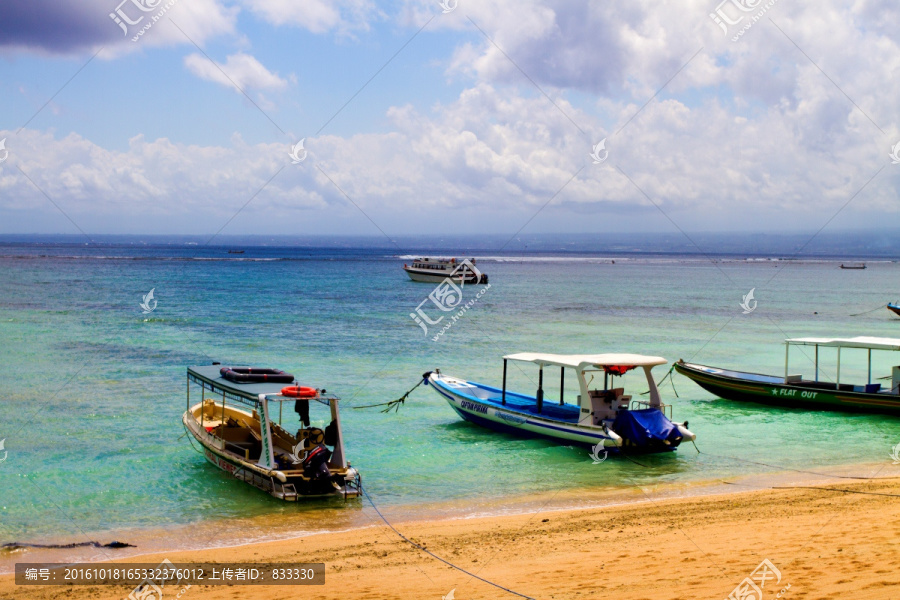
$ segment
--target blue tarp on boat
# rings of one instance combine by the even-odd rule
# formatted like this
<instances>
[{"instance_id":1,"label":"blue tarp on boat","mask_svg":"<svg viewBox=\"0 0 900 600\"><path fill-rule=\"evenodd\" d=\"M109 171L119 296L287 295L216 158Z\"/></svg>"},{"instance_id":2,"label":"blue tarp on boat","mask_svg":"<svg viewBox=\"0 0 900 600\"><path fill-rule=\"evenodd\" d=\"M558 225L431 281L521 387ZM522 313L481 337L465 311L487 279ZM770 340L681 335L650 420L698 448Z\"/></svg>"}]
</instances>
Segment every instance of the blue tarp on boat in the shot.
<instances>
[{"instance_id":1,"label":"blue tarp on boat","mask_svg":"<svg viewBox=\"0 0 900 600\"><path fill-rule=\"evenodd\" d=\"M644 446L667 441L672 445L681 440L681 435L675 425L659 409L651 408L631 411L619 411L613 425L613 430L624 438L639 446Z\"/></svg>"}]
</instances>

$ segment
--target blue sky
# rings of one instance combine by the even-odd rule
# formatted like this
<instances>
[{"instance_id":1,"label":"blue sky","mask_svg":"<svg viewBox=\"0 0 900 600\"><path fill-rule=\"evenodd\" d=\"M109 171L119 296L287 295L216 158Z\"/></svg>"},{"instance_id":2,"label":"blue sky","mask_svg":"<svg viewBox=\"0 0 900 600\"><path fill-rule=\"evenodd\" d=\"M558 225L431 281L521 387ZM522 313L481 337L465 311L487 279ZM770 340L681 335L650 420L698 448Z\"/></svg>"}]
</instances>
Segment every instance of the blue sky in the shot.
<instances>
[{"instance_id":1,"label":"blue sky","mask_svg":"<svg viewBox=\"0 0 900 600\"><path fill-rule=\"evenodd\" d=\"M605 3L550 0L475 2L325 0L177 0L168 10L160 0L39 0L0 7L0 134L10 155L0 163L0 233L212 233L224 225L226 233L446 233L556 232L746 230L808 230L890 226L898 214L896 167L889 155L899 140L897 6L869 0L850 7L774 2L756 23L749 18L767 6L758 0ZM108 15L118 7L132 18L166 12L136 43L126 37ZM724 33L709 17L717 12L739 22ZM294 165L288 151L302 138L308 156ZM598 163L589 154L602 139L609 154Z\"/></svg>"}]
</instances>

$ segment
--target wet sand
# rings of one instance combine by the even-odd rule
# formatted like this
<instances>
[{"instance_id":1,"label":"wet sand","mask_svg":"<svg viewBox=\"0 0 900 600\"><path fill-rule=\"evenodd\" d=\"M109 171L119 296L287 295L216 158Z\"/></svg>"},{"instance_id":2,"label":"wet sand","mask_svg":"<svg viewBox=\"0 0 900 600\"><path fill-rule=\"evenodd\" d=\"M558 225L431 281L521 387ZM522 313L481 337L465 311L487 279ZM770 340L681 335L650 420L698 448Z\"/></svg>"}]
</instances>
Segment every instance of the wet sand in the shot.
<instances>
[{"instance_id":1,"label":"wet sand","mask_svg":"<svg viewBox=\"0 0 900 600\"><path fill-rule=\"evenodd\" d=\"M613 594L618 600L673 598L725 598L767 558L780 573L780 581L771 570L763 590L763 600L784 599L900 598L900 477L860 482L848 480L805 481L799 489L752 490L720 495L661 499L641 494L643 501L599 508L535 511L525 514L449 520L403 521L393 514L394 525L404 534L437 555L485 579L532 598L592 598ZM175 563L218 562L325 562L325 586L284 587L268 586L193 586L180 597L220 599L323 598L443 598L453 589L455 599L517 597L452 568L408 544L378 520L365 528L285 540L215 549L147 555L127 561L159 563L165 558ZM128 596L130 588L97 586L69 587L15 587L11 574L0 578L0 598L33 599L77 598L118 599ZM180 589L172 588L165 597L175 598ZM374 520L378 517L370 509L365 512Z\"/></svg>"}]
</instances>

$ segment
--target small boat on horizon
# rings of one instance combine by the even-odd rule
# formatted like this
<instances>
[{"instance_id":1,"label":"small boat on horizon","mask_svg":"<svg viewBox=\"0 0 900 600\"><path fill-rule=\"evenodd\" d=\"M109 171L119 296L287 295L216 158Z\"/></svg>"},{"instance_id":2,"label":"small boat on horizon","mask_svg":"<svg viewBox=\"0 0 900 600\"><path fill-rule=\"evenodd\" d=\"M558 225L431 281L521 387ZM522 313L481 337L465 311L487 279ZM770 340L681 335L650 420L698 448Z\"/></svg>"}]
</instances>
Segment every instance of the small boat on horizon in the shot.
<instances>
[{"instance_id":1,"label":"small boat on horizon","mask_svg":"<svg viewBox=\"0 0 900 600\"><path fill-rule=\"evenodd\" d=\"M454 282L468 284L488 284L488 276L480 271L477 267L475 258L467 259L458 262L456 258L443 259L437 258L417 258L410 265L404 264L403 268L412 281L432 283L439 283L448 278Z\"/></svg>"},{"instance_id":2,"label":"small boat on horizon","mask_svg":"<svg viewBox=\"0 0 900 600\"><path fill-rule=\"evenodd\" d=\"M840 266L841 269L850 270L862 270L867 269L867 267L865 263L861 263L856 265L844 265L843 262Z\"/></svg>"},{"instance_id":3,"label":"small boat on horizon","mask_svg":"<svg viewBox=\"0 0 900 600\"><path fill-rule=\"evenodd\" d=\"M900 339L861 336L852 338L797 338L785 340L785 370L783 376L754 373L689 363L680 360L673 365L677 372L687 377L712 394L728 400L752 402L783 407L795 407L819 410L900 414L900 366L895 366L888 377L891 381L891 387L886 389L879 383L872 383L871 350L900 351ZM841 349L867 349L868 361L868 381L864 384L841 383ZM792 346L814 346L814 377L809 379L800 374L789 374L789 351ZM819 348L835 348L837 353L836 376L834 381L820 381Z\"/></svg>"},{"instance_id":4,"label":"small boat on horizon","mask_svg":"<svg viewBox=\"0 0 900 600\"><path fill-rule=\"evenodd\" d=\"M228 250L228 253L231 254L244 254L245 252L245 250Z\"/></svg>"},{"instance_id":5,"label":"small boat on horizon","mask_svg":"<svg viewBox=\"0 0 900 600\"><path fill-rule=\"evenodd\" d=\"M524 437L542 437L567 445L592 446L596 453L600 448L618 451L653 453L675 450L684 440L694 441L696 437L688 428L688 423L671 422L671 405L663 404L651 372L652 367L668 363L665 358L632 354L564 355L532 353L521 353L503 356L503 385L498 388L442 374L439 369L424 375L425 383L430 386L465 420L492 430ZM508 361L528 362L538 365L538 388L534 396L509 391L506 387ZM634 400L620 387L609 387L611 377L620 376L635 368L642 368L649 386L648 401ZM558 402L544 398L544 367L560 367L560 386ZM574 371L580 393L574 404L565 402L565 375L568 369ZM603 374L603 388L599 389L599 376ZM598 387L589 387L596 378Z\"/></svg>"},{"instance_id":6,"label":"small boat on horizon","mask_svg":"<svg viewBox=\"0 0 900 600\"><path fill-rule=\"evenodd\" d=\"M220 367L218 362L211 365L188 367L187 372L187 408L182 418L185 429L201 446L207 461L233 476L282 500L293 501L305 498L341 495L346 499L360 495L360 475L346 459L337 398L322 389L298 386L293 375L274 369L247 367ZM282 405L290 401L301 420L301 428L293 435L282 427ZM315 404L327 407L331 422L323 428L311 426L310 407ZM191 385L199 386L201 401L191 405ZM274 421L271 410L274 405L278 405L278 421Z\"/></svg>"}]
</instances>

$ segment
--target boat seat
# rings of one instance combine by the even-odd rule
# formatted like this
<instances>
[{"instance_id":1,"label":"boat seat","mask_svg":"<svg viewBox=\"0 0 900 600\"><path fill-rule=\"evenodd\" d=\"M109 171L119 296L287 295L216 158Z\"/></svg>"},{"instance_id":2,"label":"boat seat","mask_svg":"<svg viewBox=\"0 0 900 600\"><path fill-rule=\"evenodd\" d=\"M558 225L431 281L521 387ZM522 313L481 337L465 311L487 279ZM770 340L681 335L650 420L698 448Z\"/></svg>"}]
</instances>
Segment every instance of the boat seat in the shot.
<instances>
[{"instance_id":1,"label":"boat seat","mask_svg":"<svg viewBox=\"0 0 900 600\"><path fill-rule=\"evenodd\" d=\"M495 395L488 391L482 388L473 386L467 389L466 393L477 398L485 400L489 400L495 398Z\"/></svg>"},{"instance_id":2,"label":"boat seat","mask_svg":"<svg viewBox=\"0 0 900 600\"><path fill-rule=\"evenodd\" d=\"M256 440L261 442L261 435L252 427L241 418L240 422L249 432Z\"/></svg>"}]
</instances>

